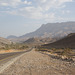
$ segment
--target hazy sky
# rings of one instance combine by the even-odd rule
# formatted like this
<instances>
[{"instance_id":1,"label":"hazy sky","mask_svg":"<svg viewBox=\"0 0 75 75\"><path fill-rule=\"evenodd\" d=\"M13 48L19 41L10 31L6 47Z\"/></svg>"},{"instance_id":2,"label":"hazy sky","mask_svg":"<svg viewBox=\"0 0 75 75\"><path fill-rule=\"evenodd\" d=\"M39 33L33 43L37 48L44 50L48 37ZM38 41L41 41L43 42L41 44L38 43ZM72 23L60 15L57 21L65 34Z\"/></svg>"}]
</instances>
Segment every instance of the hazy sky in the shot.
<instances>
[{"instance_id":1,"label":"hazy sky","mask_svg":"<svg viewBox=\"0 0 75 75\"><path fill-rule=\"evenodd\" d=\"M29 32L31 32L35 30L41 26L41 24L53 22L71 21L75 21L75 0L0 0L0 36L5 37L9 35L15 35L19 36L25 34Z\"/></svg>"}]
</instances>

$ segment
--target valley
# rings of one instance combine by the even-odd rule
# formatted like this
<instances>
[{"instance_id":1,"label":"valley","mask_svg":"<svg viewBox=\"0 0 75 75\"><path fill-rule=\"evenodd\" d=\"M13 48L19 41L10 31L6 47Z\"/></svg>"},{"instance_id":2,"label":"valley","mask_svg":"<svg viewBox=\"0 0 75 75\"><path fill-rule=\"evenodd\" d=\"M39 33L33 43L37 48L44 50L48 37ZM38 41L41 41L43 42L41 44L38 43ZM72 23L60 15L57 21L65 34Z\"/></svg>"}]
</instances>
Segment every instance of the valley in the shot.
<instances>
[{"instance_id":1,"label":"valley","mask_svg":"<svg viewBox=\"0 0 75 75\"><path fill-rule=\"evenodd\" d=\"M0 41L0 58L1 62L0 64L7 64L9 61L8 67L3 68L4 69L1 73L0 71L0 75L73 75L75 74L74 69L75 71L75 28L74 30L75 26L75 22L63 22L61 23L49 23L45 25L43 25L38 29L35 31L31 33L26 34L22 36L17 37L15 36L10 36L6 38L2 38L1 36ZM10 65L9 65L11 60L13 60L18 57L19 58L15 60L17 61L15 61ZM55 25L57 25L57 28L55 28ZM4 51L2 54L1 51ZM2 65L1 68L2 69Z\"/></svg>"}]
</instances>

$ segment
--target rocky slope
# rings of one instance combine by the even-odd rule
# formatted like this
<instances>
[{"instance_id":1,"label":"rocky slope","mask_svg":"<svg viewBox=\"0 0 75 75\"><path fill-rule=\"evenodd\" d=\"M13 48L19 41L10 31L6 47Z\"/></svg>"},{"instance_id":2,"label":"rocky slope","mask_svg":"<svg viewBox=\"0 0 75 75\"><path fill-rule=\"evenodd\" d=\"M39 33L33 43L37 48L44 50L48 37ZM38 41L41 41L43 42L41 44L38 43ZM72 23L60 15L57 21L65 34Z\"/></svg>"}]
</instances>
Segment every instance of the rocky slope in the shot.
<instances>
[{"instance_id":1,"label":"rocky slope","mask_svg":"<svg viewBox=\"0 0 75 75\"><path fill-rule=\"evenodd\" d=\"M48 44L43 45L43 47L50 48L70 48L75 49L75 33L72 33L62 39L59 40L55 42Z\"/></svg>"},{"instance_id":2,"label":"rocky slope","mask_svg":"<svg viewBox=\"0 0 75 75\"><path fill-rule=\"evenodd\" d=\"M60 38L30 38L27 40L22 42L22 43L30 45L36 46L44 44L51 43L59 39Z\"/></svg>"}]
</instances>

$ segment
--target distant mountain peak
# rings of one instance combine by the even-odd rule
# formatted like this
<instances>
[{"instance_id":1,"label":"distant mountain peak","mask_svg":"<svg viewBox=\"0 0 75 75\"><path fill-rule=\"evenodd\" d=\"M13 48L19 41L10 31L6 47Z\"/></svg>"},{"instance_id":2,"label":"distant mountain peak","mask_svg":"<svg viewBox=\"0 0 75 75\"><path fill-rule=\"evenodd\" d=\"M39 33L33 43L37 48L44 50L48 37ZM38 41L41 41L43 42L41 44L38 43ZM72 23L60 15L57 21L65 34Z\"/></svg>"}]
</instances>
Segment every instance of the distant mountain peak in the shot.
<instances>
[{"instance_id":1,"label":"distant mountain peak","mask_svg":"<svg viewBox=\"0 0 75 75\"><path fill-rule=\"evenodd\" d=\"M11 39L12 37L12 39L17 38L17 36L11 35L7 37L7 39Z\"/></svg>"}]
</instances>

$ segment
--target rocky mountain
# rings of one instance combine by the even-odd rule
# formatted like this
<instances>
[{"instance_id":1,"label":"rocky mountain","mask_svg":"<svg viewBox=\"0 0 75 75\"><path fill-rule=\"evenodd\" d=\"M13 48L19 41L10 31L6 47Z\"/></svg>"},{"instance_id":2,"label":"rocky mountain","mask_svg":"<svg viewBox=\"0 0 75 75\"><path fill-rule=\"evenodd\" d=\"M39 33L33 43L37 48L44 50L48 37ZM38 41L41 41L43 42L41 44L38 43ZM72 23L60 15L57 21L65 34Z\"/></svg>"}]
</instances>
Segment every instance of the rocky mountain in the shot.
<instances>
[{"instance_id":1,"label":"rocky mountain","mask_svg":"<svg viewBox=\"0 0 75 75\"><path fill-rule=\"evenodd\" d=\"M49 48L70 48L75 49L75 33L72 33L62 39L59 40L55 42L43 45L42 47Z\"/></svg>"},{"instance_id":2,"label":"rocky mountain","mask_svg":"<svg viewBox=\"0 0 75 75\"><path fill-rule=\"evenodd\" d=\"M0 37L0 48L3 47L8 44L12 44L10 43L12 42L4 38Z\"/></svg>"},{"instance_id":3,"label":"rocky mountain","mask_svg":"<svg viewBox=\"0 0 75 75\"><path fill-rule=\"evenodd\" d=\"M39 28L35 31L34 32L28 33L22 36L15 38L11 39L11 41L17 41L15 42L19 41L17 42L21 41L19 42L27 40L29 38L38 37L45 38L49 37L50 38L56 38L54 37L59 38L66 36L70 33L74 33L75 31L75 22L63 22L61 23L50 23L44 24ZM11 37L10 36L10 38L11 38Z\"/></svg>"},{"instance_id":4,"label":"rocky mountain","mask_svg":"<svg viewBox=\"0 0 75 75\"><path fill-rule=\"evenodd\" d=\"M63 22L61 23L53 23L43 24L40 28L35 31L24 35L19 37L20 38L27 37L31 38L32 37L52 37L50 38L55 37L62 37L67 35L67 34L75 32L75 22Z\"/></svg>"}]
</instances>

